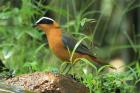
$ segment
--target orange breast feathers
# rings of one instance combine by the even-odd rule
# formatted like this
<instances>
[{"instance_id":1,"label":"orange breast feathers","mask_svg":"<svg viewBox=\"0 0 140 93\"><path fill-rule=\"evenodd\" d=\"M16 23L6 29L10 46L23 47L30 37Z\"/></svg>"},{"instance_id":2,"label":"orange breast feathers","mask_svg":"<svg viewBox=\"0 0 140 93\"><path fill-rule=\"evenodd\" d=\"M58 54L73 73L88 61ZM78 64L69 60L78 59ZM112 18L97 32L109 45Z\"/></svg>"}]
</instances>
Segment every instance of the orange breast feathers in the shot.
<instances>
[{"instance_id":1,"label":"orange breast feathers","mask_svg":"<svg viewBox=\"0 0 140 93\"><path fill-rule=\"evenodd\" d=\"M49 30L51 31L46 31L49 33L46 33L46 35L48 39L49 46L50 48L56 56L62 60L69 60L70 56L69 52L67 50L64 46L63 42L62 41L62 33L61 29L55 29L57 28L53 29Z\"/></svg>"}]
</instances>

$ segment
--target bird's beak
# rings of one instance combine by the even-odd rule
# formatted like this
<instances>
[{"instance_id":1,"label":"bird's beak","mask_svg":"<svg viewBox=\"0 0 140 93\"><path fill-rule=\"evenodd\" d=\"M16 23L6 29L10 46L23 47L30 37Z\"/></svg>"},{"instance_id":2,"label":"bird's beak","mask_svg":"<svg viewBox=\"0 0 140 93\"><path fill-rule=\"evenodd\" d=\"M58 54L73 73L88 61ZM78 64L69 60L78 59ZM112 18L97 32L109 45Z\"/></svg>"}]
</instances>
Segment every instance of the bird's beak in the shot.
<instances>
[{"instance_id":1,"label":"bird's beak","mask_svg":"<svg viewBox=\"0 0 140 93\"><path fill-rule=\"evenodd\" d=\"M32 27L37 27L37 24L33 24Z\"/></svg>"}]
</instances>

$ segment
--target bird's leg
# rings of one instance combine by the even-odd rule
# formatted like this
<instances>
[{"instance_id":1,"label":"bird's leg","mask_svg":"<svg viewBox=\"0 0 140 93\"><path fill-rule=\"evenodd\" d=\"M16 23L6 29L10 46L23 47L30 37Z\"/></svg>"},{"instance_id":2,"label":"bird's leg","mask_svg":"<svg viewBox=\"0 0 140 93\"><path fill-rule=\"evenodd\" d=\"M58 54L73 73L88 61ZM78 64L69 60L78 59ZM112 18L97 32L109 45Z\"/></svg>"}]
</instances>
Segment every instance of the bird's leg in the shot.
<instances>
[{"instance_id":1,"label":"bird's leg","mask_svg":"<svg viewBox=\"0 0 140 93\"><path fill-rule=\"evenodd\" d=\"M65 68L64 66L63 72L65 72L69 64L70 63L66 63Z\"/></svg>"},{"instance_id":2,"label":"bird's leg","mask_svg":"<svg viewBox=\"0 0 140 93\"><path fill-rule=\"evenodd\" d=\"M68 74L70 71L73 65L74 64L67 64L67 68L65 70L65 74Z\"/></svg>"},{"instance_id":3,"label":"bird's leg","mask_svg":"<svg viewBox=\"0 0 140 93\"><path fill-rule=\"evenodd\" d=\"M68 74L70 71L72 67L72 64L70 63L66 63L66 64L62 71L63 74Z\"/></svg>"},{"instance_id":4,"label":"bird's leg","mask_svg":"<svg viewBox=\"0 0 140 93\"><path fill-rule=\"evenodd\" d=\"M74 66L77 61L78 63L79 58L78 60L70 61L72 62L67 63L65 69L64 68L65 73L63 74L68 74L72 68Z\"/></svg>"}]
</instances>

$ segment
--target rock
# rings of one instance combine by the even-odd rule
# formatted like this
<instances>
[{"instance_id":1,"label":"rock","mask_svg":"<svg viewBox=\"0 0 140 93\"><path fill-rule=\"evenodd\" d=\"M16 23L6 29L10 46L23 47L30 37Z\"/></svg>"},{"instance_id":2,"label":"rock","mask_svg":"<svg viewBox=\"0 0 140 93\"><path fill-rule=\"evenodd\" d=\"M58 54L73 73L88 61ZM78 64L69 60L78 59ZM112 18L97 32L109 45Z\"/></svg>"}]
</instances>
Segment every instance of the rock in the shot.
<instances>
[{"instance_id":1,"label":"rock","mask_svg":"<svg viewBox=\"0 0 140 93\"><path fill-rule=\"evenodd\" d=\"M9 79L5 81L6 83L6 84L10 85L19 86L25 89L25 90L29 90L39 93L88 93L88 89L83 85L76 81L70 77L61 75L59 74L55 74L50 72L46 73L48 72L37 72L30 74L26 74L22 75Z\"/></svg>"},{"instance_id":2,"label":"rock","mask_svg":"<svg viewBox=\"0 0 140 93\"><path fill-rule=\"evenodd\" d=\"M31 91L25 90L24 89L19 87L13 86L8 85L1 81L0 82L0 93L36 93Z\"/></svg>"}]
</instances>

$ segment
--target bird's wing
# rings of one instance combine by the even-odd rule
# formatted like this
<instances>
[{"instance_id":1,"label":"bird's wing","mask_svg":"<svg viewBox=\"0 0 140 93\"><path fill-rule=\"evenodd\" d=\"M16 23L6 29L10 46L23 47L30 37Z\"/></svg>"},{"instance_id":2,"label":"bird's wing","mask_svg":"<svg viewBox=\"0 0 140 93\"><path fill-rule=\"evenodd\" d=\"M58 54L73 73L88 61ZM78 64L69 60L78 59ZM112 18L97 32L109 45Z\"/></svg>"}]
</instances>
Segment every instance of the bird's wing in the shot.
<instances>
[{"instance_id":1,"label":"bird's wing","mask_svg":"<svg viewBox=\"0 0 140 93\"><path fill-rule=\"evenodd\" d=\"M62 34L62 40L65 48L69 48L70 50L71 51L72 51L77 43L77 41L71 36L65 35L67 34ZM92 56L91 52L90 51L87 46L82 43L80 43L76 50L76 52L83 54L86 54Z\"/></svg>"}]
</instances>

